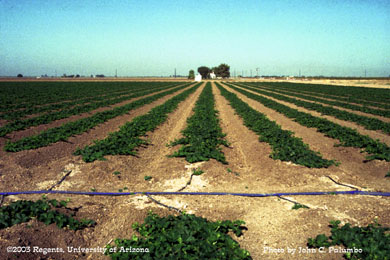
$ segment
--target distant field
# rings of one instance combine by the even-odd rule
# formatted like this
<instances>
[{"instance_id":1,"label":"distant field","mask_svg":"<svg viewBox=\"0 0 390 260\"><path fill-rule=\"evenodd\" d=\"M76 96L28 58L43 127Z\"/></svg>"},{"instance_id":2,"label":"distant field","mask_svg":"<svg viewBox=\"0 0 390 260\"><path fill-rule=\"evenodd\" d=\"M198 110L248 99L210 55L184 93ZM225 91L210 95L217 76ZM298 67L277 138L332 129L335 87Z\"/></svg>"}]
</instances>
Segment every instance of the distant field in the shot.
<instances>
[{"instance_id":1,"label":"distant field","mask_svg":"<svg viewBox=\"0 0 390 260\"><path fill-rule=\"evenodd\" d=\"M252 80L244 79L244 81L248 81L269 82L289 82L309 84L322 84L329 85L350 86L364 87L379 88L385 88L390 89L390 78L376 79L325 79L327 78L321 79L312 78L304 79L295 78L293 79L286 80L274 79Z\"/></svg>"},{"instance_id":2,"label":"distant field","mask_svg":"<svg viewBox=\"0 0 390 260\"><path fill-rule=\"evenodd\" d=\"M244 193L330 192L321 196L281 196L259 197L176 195L83 196L50 194L49 199L71 199L66 208L60 208L63 212L75 215L78 220L85 218L95 221L95 225L76 231L44 224L37 218L27 221L14 221L9 227L0 229L0 252L6 252L6 247L33 245L65 248L69 245L88 248L104 247L115 238L130 238L135 233L131 227L134 222L142 223L150 210L164 216L177 213L155 201L212 220L244 220L246 229L241 237L231 236L256 260L271 255L262 248L306 248L308 239L323 233L330 235L329 221L338 220L360 226L366 226L375 220L383 226L390 226L390 197L377 196L333 195L337 191L365 191L390 192L390 154L390 88L390 80L316 80L296 83L292 81L237 80L195 82L174 78L116 78L42 79L25 78L0 80L0 192L51 190L95 192L211 192ZM63 253L61 259L109 259L101 254ZM9 205L12 201L41 199L41 194L4 196L2 205ZM343 254L320 253L307 254L308 259L343 259ZM287 252L276 256L288 259L299 259L299 255L291 256ZM56 260L57 253L47 254Z\"/></svg>"},{"instance_id":3,"label":"distant field","mask_svg":"<svg viewBox=\"0 0 390 260\"><path fill-rule=\"evenodd\" d=\"M189 80L187 78L163 77L94 77L96 78L88 77L72 78L50 77L45 78L29 77L18 78L14 77L0 77L0 81L36 81L41 82L48 81L50 82L55 81L66 82L64 81L77 82L97 82L102 81L106 82L111 81L164 81L185 81Z\"/></svg>"}]
</instances>

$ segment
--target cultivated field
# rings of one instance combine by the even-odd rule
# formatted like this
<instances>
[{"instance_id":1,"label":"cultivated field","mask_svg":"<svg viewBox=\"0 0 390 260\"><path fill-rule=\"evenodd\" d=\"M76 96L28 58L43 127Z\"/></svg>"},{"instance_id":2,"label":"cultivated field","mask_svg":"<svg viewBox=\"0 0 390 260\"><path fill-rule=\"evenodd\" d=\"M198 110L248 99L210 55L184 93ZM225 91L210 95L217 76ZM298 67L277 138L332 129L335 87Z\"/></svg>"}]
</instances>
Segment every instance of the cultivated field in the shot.
<instances>
[{"instance_id":1,"label":"cultivated field","mask_svg":"<svg viewBox=\"0 0 390 260\"><path fill-rule=\"evenodd\" d=\"M149 81L40 82L0 82L0 192L27 191L77 191L91 193L86 195L64 194L47 194L47 201L52 199L68 201L66 205L55 207L57 202L42 202L60 213L49 216L48 209L35 210L36 205L29 204L30 216L6 216L6 210L16 212L20 209L7 207L13 202L23 200L38 201L43 194L15 194L1 197L2 209L0 213L0 256L12 259L110 259L99 252L67 252L68 248L105 248L108 243L113 246L117 238L130 239L136 233L131 225L136 222L143 223L150 210L161 216L178 215L180 210L213 221L230 220L244 220L245 229L240 237L228 232L253 259L343 259L345 245L333 245L336 252L326 249L323 253L314 244L308 245L308 240L320 234L331 235L330 221L336 220L356 226L364 227L375 222L386 227L390 226L390 198L386 196L356 195L352 191L390 192L390 89L274 82L214 81L198 83L183 81ZM327 192L318 196L308 195L243 196L221 195L173 194L169 195L127 194L134 192L181 192L265 194L272 193ZM65 252L6 253L9 246L16 247L63 248ZM138 258L149 253L137 253ZM345 190L348 194L335 194Z\"/></svg>"}]
</instances>

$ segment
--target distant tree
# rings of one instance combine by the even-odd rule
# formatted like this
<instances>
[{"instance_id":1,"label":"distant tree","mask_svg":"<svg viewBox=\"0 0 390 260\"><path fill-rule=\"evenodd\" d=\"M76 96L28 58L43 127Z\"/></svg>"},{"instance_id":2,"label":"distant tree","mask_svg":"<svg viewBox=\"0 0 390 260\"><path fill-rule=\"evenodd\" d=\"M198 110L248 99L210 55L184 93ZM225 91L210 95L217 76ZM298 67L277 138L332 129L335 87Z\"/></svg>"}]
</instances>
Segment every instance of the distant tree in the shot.
<instances>
[{"instance_id":1,"label":"distant tree","mask_svg":"<svg viewBox=\"0 0 390 260\"><path fill-rule=\"evenodd\" d=\"M226 64L221 64L217 67L214 67L213 69L215 74L216 74L217 77L228 78L230 77L230 66Z\"/></svg>"},{"instance_id":2,"label":"distant tree","mask_svg":"<svg viewBox=\"0 0 390 260\"><path fill-rule=\"evenodd\" d=\"M189 73L188 79L194 79L195 77L195 75L194 70L190 70Z\"/></svg>"},{"instance_id":3,"label":"distant tree","mask_svg":"<svg viewBox=\"0 0 390 260\"><path fill-rule=\"evenodd\" d=\"M17 77L20 78L24 76L22 74L18 74Z\"/></svg>"},{"instance_id":4,"label":"distant tree","mask_svg":"<svg viewBox=\"0 0 390 260\"><path fill-rule=\"evenodd\" d=\"M80 78L80 75L78 74L74 77L79 78Z\"/></svg>"},{"instance_id":5,"label":"distant tree","mask_svg":"<svg viewBox=\"0 0 390 260\"><path fill-rule=\"evenodd\" d=\"M209 78L209 73L211 72L210 68L209 68L205 66L202 66L198 68L198 73L201 74L202 78L202 79L206 79Z\"/></svg>"}]
</instances>

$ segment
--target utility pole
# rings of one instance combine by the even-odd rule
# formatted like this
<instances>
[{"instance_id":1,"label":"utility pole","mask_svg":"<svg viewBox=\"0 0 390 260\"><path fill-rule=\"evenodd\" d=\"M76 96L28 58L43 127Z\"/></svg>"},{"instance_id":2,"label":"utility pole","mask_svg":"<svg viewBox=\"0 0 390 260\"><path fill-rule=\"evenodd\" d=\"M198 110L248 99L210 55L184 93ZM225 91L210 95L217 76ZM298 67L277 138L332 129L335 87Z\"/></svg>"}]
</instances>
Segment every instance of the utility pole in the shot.
<instances>
[{"instance_id":1,"label":"utility pole","mask_svg":"<svg viewBox=\"0 0 390 260\"><path fill-rule=\"evenodd\" d=\"M117 77L117 70L116 68L115 77L116 79Z\"/></svg>"},{"instance_id":2,"label":"utility pole","mask_svg":"<svg viewBox=\"0 0 390 260\"><path fill-rule=\"evenodd\" d=\"M176 79L176 67L174 70L174 76Z\"/></svg>"},{"instance_id":3,"label":"utility pole","mask_svg":"<svg viewBox=\"0 0 390 260\"><path fill-rule=\"evenodd\" d=\"M258 78L259 76L259 68L256 68L257 76Z\"/></svg>"},{"instance_id":4,"label":"utility pole","mask_svg":"<svg viewBox=\"0 0 390 260\"><path fill-rule=\"evenodd\" d=\"M252 68L250 71L251 79L252 77Z\"/></svg>"},{"instance_id":5,"label":"utility pole","mask_svg":"<svg viewBox=\"0 0 390 260\"><path fill-rule=\"evenodd\" d=\"M365 79L367 76L367 72L365 68Z\"/></svg>"}]
</instances>

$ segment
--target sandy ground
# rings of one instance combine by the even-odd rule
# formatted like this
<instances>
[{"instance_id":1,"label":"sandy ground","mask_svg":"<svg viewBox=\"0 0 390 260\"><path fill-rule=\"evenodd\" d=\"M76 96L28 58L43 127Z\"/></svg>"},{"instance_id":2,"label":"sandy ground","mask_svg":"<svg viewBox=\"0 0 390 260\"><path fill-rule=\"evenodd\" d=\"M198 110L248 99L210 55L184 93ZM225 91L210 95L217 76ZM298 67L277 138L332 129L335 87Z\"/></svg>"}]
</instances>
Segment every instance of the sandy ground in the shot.
<instances>
[{"instance_id":1,"label":"sandy ground","mask_svg":"<svg viewBox=\"0 0 390 260\"><path fill-rule=\"evenodd\" d=\"M314 150L320 152L325 158L338 160L341 166L332 166L326 169L311 169L289 163L273 160L269 157L271 150L268 144L259 142L258 136L244 126L242 120L234 111L213 83L213 90L222 128L231 146L222 148L229 164L225 165L213 160L191 165L182 158L168 158L179 147L169 147L165 144L181 136L180 131L186 127L186 118L192 114L192 109L204 85L182 102L176 110L170 114L167 121L147 136L150 145L139 148L137 156L106 156L107 160L86 163L72 153L77 147L89 144L96 139L102 139L135 116L147 113L151 108L162 103L173 95L168 96L101 125L84 134L73 137L67 142L62 142L38 149L16 153L0 153L0 189L9 191L46 189L59 181L67 170L72 172L56 190L95 191L116 191L125 187L130 191L177 191L187 183L193 168L199 167L206 173L194 177L192 183L184 191L265 193L272 192L325 191L353 190L333 182L329 177L342 183L352 185L363 190L390 191L390 180L383 177L390 168L390 163L379 161L364 162L365 155L354 148L334 147L335 140L328 138L312 129L306 128L242 95L237 95L252 107L278 123L285 129L291 130ZM343 259L341 254L307 253L306 248L307 239L321 233L330 234L329 221L336 219L356 225L366 225L377 219L379 223L390 227L390 217L389 213L390 199L383 197L343 195L309 196L297 196L288 198L311 207L307 209L292 210L293 203L277 197L251 198L232 196L152 196L163 203L212 220L244 220L248 229L237 240L241 246L249 251L254 259ZM133 233L130 225L136 221L142 222L150 209L163 216L176 213L156 204L145 196L102 197L50 195L49 198L64 199L71 198L70 208L77 208L76 218L92 218L97 222L97 226L78 231L60 230L53 225L47 226L35 221L0 230L0 255L5 259L54 259L109 259L99 253L85 254L76 253L56 254L24 254L14 255L5 253L6 247L24 245L46 247L61 247L66 250L67 246L82 247L103 247L114 238L130 238ZM38 195L6 196L4 203L19 199L38 199ZM288 248L296 249L295 255L287 252ZM274 253L272 249L284 249L283 253ZM143 180L146 175L153 177L151 181ZM114 175L113 171L119 171L121 175Z\"/></svg>"}]
</instances>

